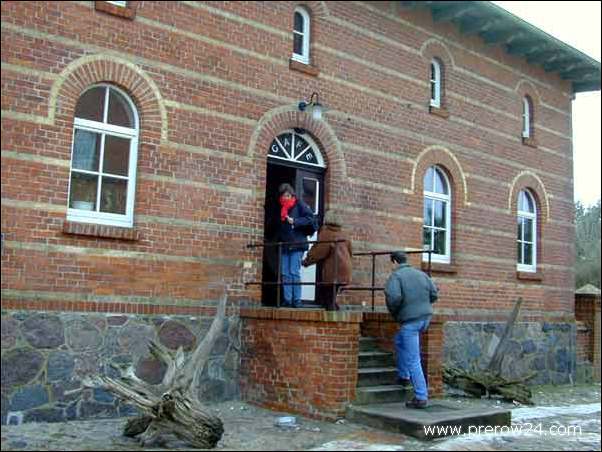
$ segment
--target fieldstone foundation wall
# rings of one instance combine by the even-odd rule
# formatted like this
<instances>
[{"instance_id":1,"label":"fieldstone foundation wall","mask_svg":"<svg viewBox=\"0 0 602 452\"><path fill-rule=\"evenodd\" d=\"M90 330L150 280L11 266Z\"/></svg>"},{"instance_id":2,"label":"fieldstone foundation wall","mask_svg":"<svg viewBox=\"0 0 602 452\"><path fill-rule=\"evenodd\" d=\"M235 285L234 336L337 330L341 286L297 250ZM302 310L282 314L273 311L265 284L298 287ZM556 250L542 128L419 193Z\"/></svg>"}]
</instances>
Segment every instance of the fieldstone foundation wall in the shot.
<instances>
[{"instance_id":1,"label":"fieldstone foundation wall","mask_svg":"<svg viewBox=\"0 0 602 452\"><path fill-rule=\"evenodd\" d=\"M538 372L537 376L530 380L528 384L562 384L574 381L576 372L576 328L574 323L528 322L515 325L502 365L503 375L509 378L520 378L534 371ZM489 362L504 330L505 322L467 322L451 321L445 323L444 334L444 364L467 369L475 366L483 369Z\"/></svg>"},{"instance_id":2,"label":"fieldstone foundation wall","mask_svg":"<svg viewBox=\"0 0 602 452\"><path fill-rule=\"evenodd\" d=\"M67 420L125 416L134 414L135 410L131 405L117 400L109 393L100 389L89 389L69 394L65 393L81 387L81 381L85 376L98 374L119 375L111 365L122 366L134 365L138 377L150 383L160 383L166 368L149 355L148 341L153 338L174 351L180 346L190 352L204 336L212 323L213 317L123 315L107 314L51 313L27 311L3 311L1 321L2 340L1 369L2 380L1 393L2 424L26 422L55 422ZM239 397L238 382L240 332L238 316L226 320L223 335L217 342L210 360L204 370L200 389L202 399L208 401L221 401Z\"/></svg>"}]
</instances>

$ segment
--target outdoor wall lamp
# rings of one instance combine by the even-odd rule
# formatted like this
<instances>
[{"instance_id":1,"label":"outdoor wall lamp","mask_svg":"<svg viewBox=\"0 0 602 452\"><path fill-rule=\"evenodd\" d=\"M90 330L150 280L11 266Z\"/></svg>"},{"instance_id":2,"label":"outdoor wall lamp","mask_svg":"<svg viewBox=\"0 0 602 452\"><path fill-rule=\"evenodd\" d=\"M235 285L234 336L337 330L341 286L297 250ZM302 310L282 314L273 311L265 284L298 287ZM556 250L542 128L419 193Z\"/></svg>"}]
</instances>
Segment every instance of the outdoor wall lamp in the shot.
<instances>
[{"instance_id":1,"label":"outdoor wall lamp","mask_svg":"<svg viewBox=\"0 0 602 452\"><path fill-rule=\"evenodd\" d=\"M319 95L317 92L313 92L310 97L309 102L301 101L298 105L299 111L306 111L311 114L313 119L320 120L325 109L323 105L319 103Z\"/></svg>"}]
</instances>

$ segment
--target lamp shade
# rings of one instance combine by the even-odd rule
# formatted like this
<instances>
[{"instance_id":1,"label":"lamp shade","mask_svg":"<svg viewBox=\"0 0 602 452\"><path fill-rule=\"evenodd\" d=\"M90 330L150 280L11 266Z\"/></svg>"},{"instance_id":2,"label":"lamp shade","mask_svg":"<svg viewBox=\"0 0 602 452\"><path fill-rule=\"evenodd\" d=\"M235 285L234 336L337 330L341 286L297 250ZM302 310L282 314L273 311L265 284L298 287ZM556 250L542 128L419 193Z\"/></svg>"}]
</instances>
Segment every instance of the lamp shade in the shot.
<instances>
[{"instance_id":1,"label":"lamp shade","mask_svg":"<svg viewBox=\"0 0 602 452\"><path fill-rule=\"evenodd\" d=\"M312 118L315 120L321 120L323 115L324 109L322 105L318 103L316 103L312 106L311 110Z\"/></svg>"}]
</instances>

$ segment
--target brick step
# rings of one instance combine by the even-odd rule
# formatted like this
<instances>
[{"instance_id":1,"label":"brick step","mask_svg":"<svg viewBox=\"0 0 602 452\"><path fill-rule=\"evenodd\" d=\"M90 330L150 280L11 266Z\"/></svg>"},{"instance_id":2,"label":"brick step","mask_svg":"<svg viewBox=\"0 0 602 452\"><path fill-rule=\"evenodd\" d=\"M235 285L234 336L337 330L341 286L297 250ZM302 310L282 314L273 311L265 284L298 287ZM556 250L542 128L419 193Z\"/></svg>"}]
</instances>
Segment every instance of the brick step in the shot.
<instances>
[{"instance_id":1,"label":"brick step","mask_svg":"<svg viewBox=\"0 0 602 452\"><path fill-rule=\"evenodd\" d=\"M356 398L353 404L356 405L362 405L384 403L390 403L403 402L412 398L413 394L412 389L405 389L401 386L397 385L379 385L379 386L357 387Z\"/></svg>"},{"instance_id":2,"label":"brick step","mask_svg":"<svg viewBox=\"0 0 602 452\"><path fill-rule=\"evenodd\" d=\"M387 385L395 385L397 378L397 369L394 367L371 367L369 368L362 368L358 369L358 381L357 386L360 387Z\"/></svg>"},{"instance_id":3,"label":"brick step","mask_svg":"<svg viewBox=\"0 0 602 452\"><path fill-rule=\"evenodd\" d=\"M365 351L359 353L359 357L358 364L359 368L378 367L391 367L395 366L395 361L393 353L380 351Z\"/></svg>"},{"instance_id":4,"label":"brick step","mask_svg":"<svg viewBox=\"0 0 602 452\"><path fill-rule=\"evenodd\" d=\"M367 337L361 336L359 342L359 348L360 352L365 351L381 351L378 345L376 338L371 337Z\"/></svg>"}]
</instances>

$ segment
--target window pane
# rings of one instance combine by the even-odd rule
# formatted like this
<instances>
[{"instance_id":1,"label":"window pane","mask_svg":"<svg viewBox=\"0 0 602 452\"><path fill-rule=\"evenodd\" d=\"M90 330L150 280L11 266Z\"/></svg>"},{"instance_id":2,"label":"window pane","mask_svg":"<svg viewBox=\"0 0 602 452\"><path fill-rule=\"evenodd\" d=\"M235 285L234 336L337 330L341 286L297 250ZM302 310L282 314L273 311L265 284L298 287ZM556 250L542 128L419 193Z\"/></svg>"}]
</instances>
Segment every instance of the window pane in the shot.
<instances>
[{"instance_id":1,"label":"window pane","mask_svg":"<svg viewBox=\"0 0 602 452\"><path fill-rule=\"evenodd\" d=\"M100 211L105 212L119 214L125 214L127 195L127 181L125 180L107 177L103 177L102 181Z\"/></svg>"},{"instance_id":2,"label":"window pane","mask_svg":"<svg viewBox=\"0 0 602 452\"><path fill-rule=\"evenodd\" d=\"M523 218L521 217L517 217L517 240L522 241L523 239Z\"/></svg>"},{"instance_id":3,"label":"window pane","mask_svg":"<svg viewBox=\"0 0 602 452\"><path fill-rule=\"evenodd\" d=\"M301 13L297 12L295 12L294 17L294 30L303 33L304 31L304 19Z\"/></svg>"},{"instance_id":4,"label":"window pane","mask_svg":"<svg viewBox=\"0 0 602 452\"><path fill-rule=\"evenodd\" d=\"M317 195L318 182L316 179L308 178L304 177L302 184L303 191L302 196L303 201L313 210L314 214L318 214Z\"/></svg>"},{"instance_id":5,"label":"window pane","mask_svg":"<svg viewBox=\"0 0 602 452\"><path fill-rule=\"evenodd\" d=\"M524 263L523 260L522 250L523 250L522 242L518 241L520 242L517 242L517 260L519 264L523 264Z\"/></svg>"},{"instance_id":6,"label":"window pane","mask_svg":"<svg viewBox=\"0 0 602 452\"><path fill-rule=\"evenodd\" d=\"M75 129L72 168L90 171L98 171L101 139L101 134L79 129Z\"/></svg>"},{"instance_id":7,"label":"window pane","mask_svg":"<svg viewBox=\"0 0 602 452\"><path fill-rule=\"evenodd\" d=\"M303 55L303 36L295 33L293 34L294 40L294 53L298 55Z\"/></svg>"},{"instance_id":8,"label":"window pane","mask_svg":"<svg viewBox=\"0 0 602 452\"><path fill-rule=\"evenodd\" d=\"M431 167L427 169L427 170L424 177L424 190L427 191L433 191L433 174L434 170L433 167Z\"/></svg>"},{"instance_id":9,"label":"window pane","mask_svg":"<svg viewBox=\"0 0 602 452\"><path fill-rule=\"evenodd\" d=\"M532 257L533 249L533 245L529 244L524 244L524 264L527 265L532 265L533 263L533 255Z\"/></svg>"},{"instance_id":10,"label":"window pane","mask_svg":"<svg viewBox=\"0 0 602 452\"><path fill-rule=\"evenodd\" d=\"M423 249L427 250L431 248L431 241L432 229L424 227L423 228Z\"/></svg>"},{"instance_id":11,"label":"window pane","mask_svg":"<svg viewBox=\"0 0 602 452\"><path fill-rule=\"evenodd\" d=\"M103 173L107 173L125 176L128 176L129 160L130 139L121 138L116 136L106 135L105 138L105 142L103 166Z\"/></svg>"},{"instance_id":12,"label":"window pane","mask_svg":"<svg viewBox=\"0 0 602 452\"><path fill-rule=\"evenodd\" d=\"M97 188L98 177L99 176L72 172L71 177L70 198L69 207L75 209L93 211L96 209Z\"/></svg>"},{"instance_id":13,"label":"window pane","mask_svg":"<svg viewBox=\"0 0 602 452\"><path fill-rule=\"evenodd\" d=\"M302 151L303 151L309 146L307 142L301 137L299 135L295 135L294 156L295 158L300 155Z\"/></svg>"},{"instance_id":14,"label":"window pane","mask_svg":"<svg viewBox=\"0 0 602 452\"><path fill-rule=\"evenodd\" d=\"M446 253L446 231L440 230L435 230L434 233L434 242L435 240L434 246L435 252L436 254L445 255Z\"/></svg>"},{"instance_id":15,"label":"window pane","mask_svg":"<svg viewBox=\"0 0 602 452\"><path fill-rule=\"evenodd\" d=\"M447 228L446 221L446 211L447 203L440 201L435 201L435 211L434 224L436 227Z\"/></svg>"},{"instance_id":16,"label":"window pane","mask_svg":"<svg viewBox=\"0 0 602 452\"><path fill-rule=\"evenodd\" d=\"M436 86L435 82L431 81L430 85L431 87L431 100L436 100Z\"/></svg>"},{"instance_id":17,"label":"window pane","mask_svg":"<svg viewBox=\"0 0 602 452\"><path fill-rule=\"evenodd\" d=\"M435 81L436 79L436 71L434 63L431 63L430 67L431 69L431 81Z\"/></svg>"},{"instance_id":18,"label":"window pane","mask_svg":"<svg viewBox=\"0 0 602 452\"><path fill-rule=\"evenodd\" d=\"M528 212L534 213L535 211L535 210L532 198L530 195L526 194L525 193L526 208Z\"/></svg>"},{"instance_id":19,"label":"window pane","mask_svg":"<svg viewBox=\"0 0 602 452\"><path fill-rule=\"evenodd\" d=\"M448 189L447 184L443 175L440 170L436 170L434 171L435 175L435 192L438 193L444 194L448 194Z\"/></svg>"},{"instance_id":20,"label":"window pane","mask_svg":"<svg viewBox=\"0 0 602 452\"><path fill-rule=\"evenodd\" d=\"M75 117L85 119L101 122L103 121L104 101L105 101L106 87L96 87L87 91L79 98L75 111Z\"/></svg>"},{"instance_id":21,"label":"window pane","mask_svg":"<svg viewBox=\"0 0 602 452\"><path fill-rule=\"evenodd\" d=\"M534 220L525 218L524 220L525 236L524 240L527 242L533 242L533 221Z\"/></svg>"},{"instance_id":22,"label":"window pane","mask_svg":"<svg viewBox=\"0 0 602 452\"><path fill-rule=\"evenodd\" d=\"M131 128L135 127L134 121L131 112L131 110L125 99L119 93L110 88L107 123L111 124Z\"/></svg>"},{"instance_id":23,"label":"window pane","mask_svg":"<svg viewBox=\"0 0 602 452\"><path fill-rule=\"evenodd\" d=\"M424 202L424 225L429 226L433 226L433 200L426 198Z\"/></svg>"}]
</instances>

